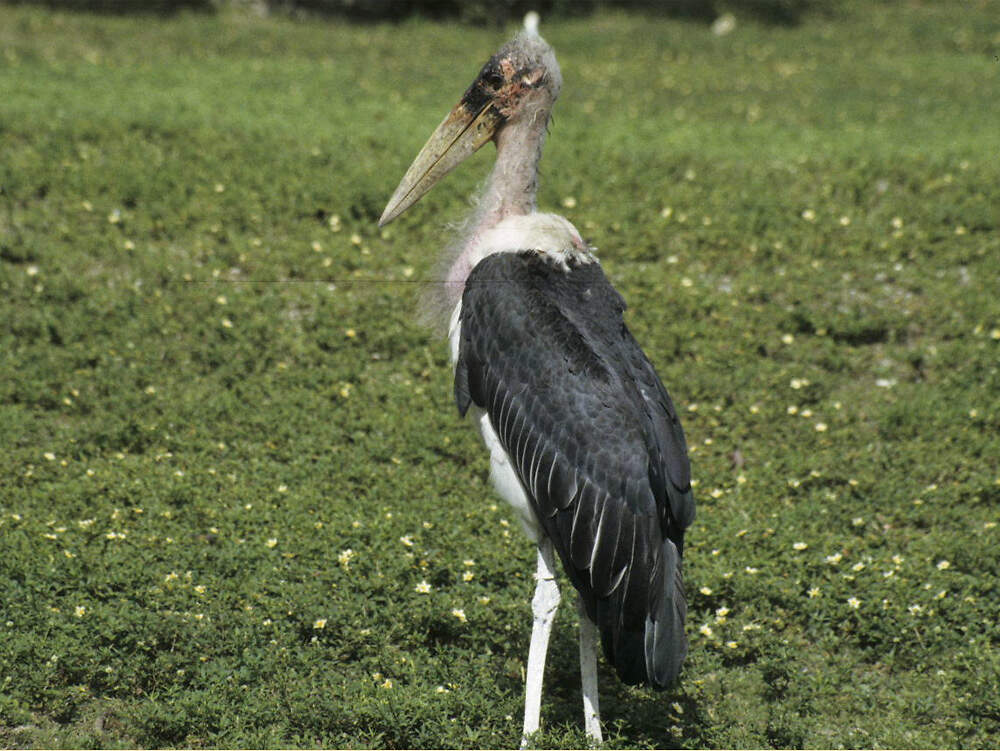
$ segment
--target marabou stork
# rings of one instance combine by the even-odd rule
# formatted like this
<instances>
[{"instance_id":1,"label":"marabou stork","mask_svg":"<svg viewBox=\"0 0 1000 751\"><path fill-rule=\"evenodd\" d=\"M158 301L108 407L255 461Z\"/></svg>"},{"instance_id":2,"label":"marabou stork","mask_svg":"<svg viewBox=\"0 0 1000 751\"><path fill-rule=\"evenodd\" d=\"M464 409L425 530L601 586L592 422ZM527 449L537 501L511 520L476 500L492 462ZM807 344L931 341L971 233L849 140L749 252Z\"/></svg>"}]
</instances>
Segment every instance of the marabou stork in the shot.
<instances>
[{"instance_id":1,"label":"marabou stork","mask_svg":"<svg viewBox=\"0 0 1000 751\"><path fill-rule=\"evenodd\" d=\"M464 230L442 291L453 310L448 330L458 413L473 412L490 453L492 482L501 496L513 506L528 536L537 544L536 591L532 601L533 627L527 664L522 748L538 728L545 653L559 599L553 550L579 595L581 668L586 734L600 743L595 633L599 631L604 654L624 682L666 688L676 680L687 650L681 561L684 532L695 516L685 438L675 409L656 372L622 320L625 303L604 274L593 251L567 218L535 210L538 166L552 107L561 89L561 74L552 49L537 32L537 14L528 14L524 30L491 58L409 167L379 221L382 227L412 205L447 173L488 141L496 143L497 160L478 206Z\"/></svg>"}]
</instances>

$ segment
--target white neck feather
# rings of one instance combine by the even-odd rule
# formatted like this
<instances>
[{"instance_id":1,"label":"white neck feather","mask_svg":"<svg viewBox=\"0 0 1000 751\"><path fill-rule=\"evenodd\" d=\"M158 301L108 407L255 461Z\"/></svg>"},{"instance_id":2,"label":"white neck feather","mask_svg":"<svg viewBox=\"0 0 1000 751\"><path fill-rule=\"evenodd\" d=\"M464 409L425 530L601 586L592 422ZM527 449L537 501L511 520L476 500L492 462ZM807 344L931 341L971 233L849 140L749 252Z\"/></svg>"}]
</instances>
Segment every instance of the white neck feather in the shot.
<instances>
[{"instance_id":1,"label":"white neck feather","mask_svg":"<svg viewBox=\"0 0 1000 751\"><path fill-rule=\"evenodd\" d=\"M566 272L571 264L588 264L596 260L591 247L586 244L574 226L562 216L544 212L510 216L481 234L469 254L469 260L473 267L486 257L495 253L533 251Z\"/></svg>"},{"instance_id":2,"label":"white neck feather","mask_svg":"<svg viewBox=\"0 0 1000 751\"><path fill-rule=\"evenodd\" d=\"M510 252L534 251L564 271L568 271L570 263L587 264L597 260L592 247L585 242L576 228L566 219L558 215L545 213L513 214L491 226L474 232L449 271L447 288L453 297L452 304L461 298L465 281L475 266L486 257L495 253Z\"/></svg>"}]
</instances>

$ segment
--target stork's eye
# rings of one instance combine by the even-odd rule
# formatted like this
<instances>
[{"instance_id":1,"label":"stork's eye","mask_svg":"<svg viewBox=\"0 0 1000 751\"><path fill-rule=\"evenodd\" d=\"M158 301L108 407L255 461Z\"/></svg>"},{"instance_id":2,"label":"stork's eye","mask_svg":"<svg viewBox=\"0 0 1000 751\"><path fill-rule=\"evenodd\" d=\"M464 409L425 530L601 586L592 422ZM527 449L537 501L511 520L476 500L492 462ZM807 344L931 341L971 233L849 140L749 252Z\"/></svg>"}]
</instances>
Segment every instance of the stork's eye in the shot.
<instances>
[{"instance_id":1,"label":"stork's eye","mask_svg":"<svg viewBox=\"0 0 1000 751\"><path fill-rule=\"evenodd\" d=\"M504 84L504 80L500 73L494 67L489 69L485 70L482 76L482 80L489 86L494 89L499 89Z\"/></svg>"}]
</instances>

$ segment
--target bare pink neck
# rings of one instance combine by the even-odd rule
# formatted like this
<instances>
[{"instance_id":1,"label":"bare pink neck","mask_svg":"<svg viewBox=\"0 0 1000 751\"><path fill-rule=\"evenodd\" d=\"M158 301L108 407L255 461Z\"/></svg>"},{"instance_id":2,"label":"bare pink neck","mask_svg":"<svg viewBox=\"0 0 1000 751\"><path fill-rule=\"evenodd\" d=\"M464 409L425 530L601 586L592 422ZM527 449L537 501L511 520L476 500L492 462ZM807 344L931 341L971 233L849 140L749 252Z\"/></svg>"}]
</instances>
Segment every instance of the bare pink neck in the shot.
<instances>
[{"instance_id":1,"label":"bare pink neck","mask_svg":"<svg viewBox=\"0 0 1000 751\"><path fill-rule=\"evenodd\" d=\"M456 304L461 297L465 282L476 261L476 247L483 232L510 216L530 214L536 210L538 165L545 139L548 112L540 108L509 124L498 132L496 137L497 159L475 214L469 224L462 250L449 270L447 287Z\"/></svg>"}]
</instances>

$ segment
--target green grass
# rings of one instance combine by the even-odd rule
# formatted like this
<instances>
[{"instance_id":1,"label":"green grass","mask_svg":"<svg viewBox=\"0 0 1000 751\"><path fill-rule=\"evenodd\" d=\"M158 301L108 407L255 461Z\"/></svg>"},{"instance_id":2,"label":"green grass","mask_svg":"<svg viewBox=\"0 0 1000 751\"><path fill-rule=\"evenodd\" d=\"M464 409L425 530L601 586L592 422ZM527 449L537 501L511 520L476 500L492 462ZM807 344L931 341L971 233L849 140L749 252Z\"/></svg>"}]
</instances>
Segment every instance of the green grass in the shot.
<instances>
[{"instance_id":1,"label":"green grass","mask_svg":"<svg viewBox=\"0 0 1000 751\"><path fill-rule=\"evenodd\" d=\"M518 741L534 554L488 486L486 457L473 430L455 415L445 346L414 321L420 287L491 159L488 148L383 233L374 222L410 160L505 34L421 22L366 26L223 17L100 18L0 5L0 746L151 746L504 747ZM544 160L540 204L567 214L598 248L607 272L631 304L628 321L684 413L700 509L685 552L692 648L680 685L663 695L620 686L602 663L602 705L609 747L993 747L1000 741L1000 556L1000 127L1000 8L987 3L863 5L789 29L745 24L721 39L684 22L617 14L542 25L559 54L566 81ZM583 746L572 598L565 598L550 653L540 744Z\"/></svg>"}]
</instances>

